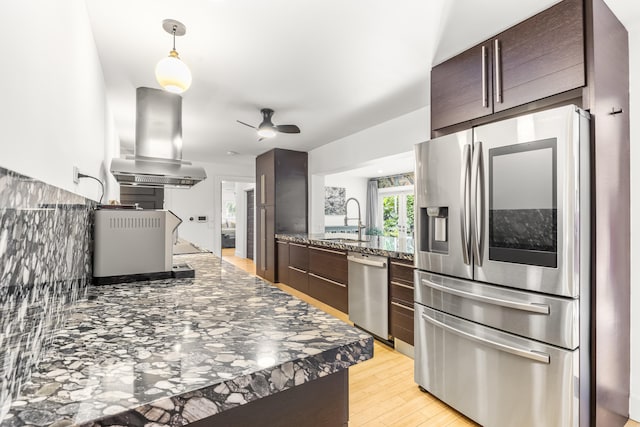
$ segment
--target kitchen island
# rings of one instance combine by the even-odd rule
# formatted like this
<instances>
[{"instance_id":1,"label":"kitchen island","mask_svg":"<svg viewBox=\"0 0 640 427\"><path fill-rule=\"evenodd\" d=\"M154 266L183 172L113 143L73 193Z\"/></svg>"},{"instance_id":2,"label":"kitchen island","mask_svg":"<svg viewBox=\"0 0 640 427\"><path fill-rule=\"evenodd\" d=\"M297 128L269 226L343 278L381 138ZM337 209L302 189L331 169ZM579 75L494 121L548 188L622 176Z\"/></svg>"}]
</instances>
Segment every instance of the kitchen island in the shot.
<instances>
[{"instance_id":1,"label":"kitchen island","mask_svg":"<svg viewBox=\"0 0 640 427\"><path fill-rule=\"evenodd\" d=\"M372 358L374 342L370 336L209 254L176 255L176 262L190 264L196 271L196 279L175 279L89 287L87 299L76 304L62 329L55 333L47 353L2 420L3 426L127 425L226 425L254 420L255 425L269 425L271 419L282 423L279 412L308 417L304 422L316 421L319 426L330 411L338 411L344 425L348 414L347 367Z\"/></svg>"}]
</instances>

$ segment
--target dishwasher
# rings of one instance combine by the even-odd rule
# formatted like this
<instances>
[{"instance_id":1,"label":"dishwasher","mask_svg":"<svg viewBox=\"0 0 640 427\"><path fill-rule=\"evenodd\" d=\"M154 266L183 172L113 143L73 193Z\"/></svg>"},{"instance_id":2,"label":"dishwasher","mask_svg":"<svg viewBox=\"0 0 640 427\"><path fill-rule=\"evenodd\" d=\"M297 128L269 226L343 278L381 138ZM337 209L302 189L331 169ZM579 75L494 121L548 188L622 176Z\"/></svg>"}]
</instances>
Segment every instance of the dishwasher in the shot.
<instances>
[{"instance_id":1,"label":"dishwasher","mask_svg":"<svg viewBox=\"0 0 640 427\"><path fill-rule=\"evenodd\" d=\"M347 257L348 261L348 305L349 319L357 326L369 332L386 341L389 341L388 302L388 257L377 256L353 252L349 252Z\"/></svg>"}]
</instances>

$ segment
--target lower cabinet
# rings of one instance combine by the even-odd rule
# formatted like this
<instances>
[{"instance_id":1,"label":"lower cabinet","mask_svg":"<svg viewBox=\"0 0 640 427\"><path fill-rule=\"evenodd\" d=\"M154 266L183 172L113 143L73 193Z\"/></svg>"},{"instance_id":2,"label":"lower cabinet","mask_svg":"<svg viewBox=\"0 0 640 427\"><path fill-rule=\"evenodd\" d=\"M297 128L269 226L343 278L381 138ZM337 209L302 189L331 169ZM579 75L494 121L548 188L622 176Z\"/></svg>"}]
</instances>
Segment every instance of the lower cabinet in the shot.
<instances>
[{"instance_id":1,"label":"lower cabinet","mask_svg":"<svg viewBox=\"0 0 640 427\"><path fill-rule=\"evenodd\" d=\"M414 310L413 306L414 298L414 284L413 280L414 268L412 261L394 259L390 259L389 274L390 297L389 314L391 335L395 338L403 341L414 346Z\"/></svg>"},{"instance_id":2,"label":"lower cabinet","mask_svg":"<svg viewBox=\"0 0 640 427\"><path fill-rule=\"evenodd\" d=\"M309 295L345 313L348 313L348 264L346 251L310 246L309 251Z\"/></svg>"},{"instance_id":3,"label":"lower cabinet","mask_svg":"<svg viewBox=\"0 0 640 427\"><path fill-rule=\"evenodd\" d=\"M300 291L308 294L308 249L307 245L290 242L289 247L288 281L286 284Z\"/></svg>"},{"instance_id":4,"label":"lower cabinet","mask_svg":"<svg viewBox=\"0 0 640 427\"><path fill-rule=\"evenodd\" d=\"M278 282L288 284L289 282L289 243L286 241L277 240L277 274Z\"/></svg>"}]
</instances>

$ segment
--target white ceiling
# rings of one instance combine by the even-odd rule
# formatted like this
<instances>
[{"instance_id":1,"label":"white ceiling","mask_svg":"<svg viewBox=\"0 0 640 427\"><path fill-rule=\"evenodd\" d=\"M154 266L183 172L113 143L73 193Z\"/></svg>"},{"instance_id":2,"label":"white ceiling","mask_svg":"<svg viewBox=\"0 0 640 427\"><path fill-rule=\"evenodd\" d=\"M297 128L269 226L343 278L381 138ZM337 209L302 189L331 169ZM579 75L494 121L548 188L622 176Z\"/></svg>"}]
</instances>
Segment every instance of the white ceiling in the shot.
<instances>
[{"instance_id":1,"label":"white ceiling","mask_svg":"<svg viewBox=\"0 0 640 427\"><path fill-rule=\"evenodd\" d=\"M352 0L188 0L86 0L93 33L103 69L108 98L124 150L132 150L135 132L135 88L141 86L158 87L154 77L154 66L171 49L171 36L161 28L162 19L177 19L187 26L187 35L177 38L176 48L193 72L193 85L183 96L183 157L190 160L231 161L226 152L235 150L237 160L256 155L275 147L306 151L425 106L429 104L429 74L431 66L546 8L558 0ZM257 125L261 120L259 110L265 107L275 109L274 124L297 124L302 130L300 135L282 135L258 143L254 130L236 123L236 119ZM626 0L607 0L634 19L640 16L638 4Z\"/></svg>"}]
</instances>

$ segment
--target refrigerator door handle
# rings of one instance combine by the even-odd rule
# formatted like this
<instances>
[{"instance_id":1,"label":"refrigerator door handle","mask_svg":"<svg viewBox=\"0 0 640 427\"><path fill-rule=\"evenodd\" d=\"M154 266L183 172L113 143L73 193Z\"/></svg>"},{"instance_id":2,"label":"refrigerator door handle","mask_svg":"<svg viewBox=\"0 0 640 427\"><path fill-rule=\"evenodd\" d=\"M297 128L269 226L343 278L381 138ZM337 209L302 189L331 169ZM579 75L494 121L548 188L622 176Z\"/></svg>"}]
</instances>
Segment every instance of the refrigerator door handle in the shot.
<instances>
[{"instance_id":1,"label":"refrigerator door handle","mask_svg":"<svg viewBox=\"0 0 640 427\"><path fill-rule=\"evenodd\" d=\"M482 162L482 143L478 141L474 143L473 161L472 162L473 176L471 185L473 190L472 207L471 206L472 214L471 216L473 221L472 226L473 234L472 245L475 262L477 266L482 266L482 249L484 241L484 176Z\"/></svg>"},{"instance_id":2,"label":"refrigerator door handle","mask_svg":"<svg viewBox=\"0 0 640 427\"><path fill-rule=\"evenodd\" d=\"M463 261L465 265L471 265L470 223L470 215L469 204L471 185L471 166L470 162L471 158L470 144L466 144L464 147L463 156L463 167L461 173L460 200L461 209L460 210L460 217L461 237L463 253Z\"/></svg>"},{"instance_id":3,"label":"refrigerator door handle","mask_svg":"<svg viewBox=\"0 0 640 427\"><path fill-rule=\"evenodd\" d=\"M433 318L422 312L421 318L440 328L472 341L478 342L501 351L546 364L550 364L550 356L549 354L528 349L524 349L509 345L500 343L481 337L472 334L453 327Z\"/></svg>"},{"instance_id":4,"label":"refrigerator door handle","mask_svg":"<svg viewBox=\"0 0 640 427\"><path fill-rule=\"evenodd\" d=\"M423 284L428 287L445 293L481 302L519 310L542 314L550 314L550 308L548 304L526 303L488 296L449 287L438 284L426 279L422 279Z\"/></svg>"}]
</instances>

